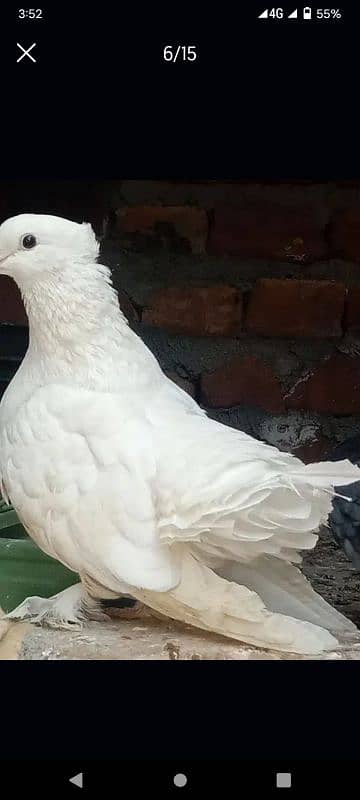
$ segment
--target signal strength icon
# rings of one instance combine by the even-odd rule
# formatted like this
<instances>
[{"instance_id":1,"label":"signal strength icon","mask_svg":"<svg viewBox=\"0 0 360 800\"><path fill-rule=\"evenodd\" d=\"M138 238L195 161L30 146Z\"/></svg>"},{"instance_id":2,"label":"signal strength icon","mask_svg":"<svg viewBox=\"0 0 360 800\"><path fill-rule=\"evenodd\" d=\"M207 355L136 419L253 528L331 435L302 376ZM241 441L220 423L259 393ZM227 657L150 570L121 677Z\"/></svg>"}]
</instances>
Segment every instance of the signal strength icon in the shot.
<instances>
[{"instance_id":1,"label":"signal strength icon","mask_svg":"<svg viewBox=\"0 0 360 800\"><path fill-rule=\"evenodd\" d=\"M293 12L288 15L288 19L297 19L298 17L298 12L296 8Z\"/></svg>"},{"instance_id":2,"label":"signal strength icon","mask_svg":"<svg viewBox=\"0 0 360 800\"><path fill-rule=\"evenodd\" d=\"M265 9L262 13L258 15L258 18L262 18L263 19L268 18L268 9Z\"/></svg>"}]
</instances>

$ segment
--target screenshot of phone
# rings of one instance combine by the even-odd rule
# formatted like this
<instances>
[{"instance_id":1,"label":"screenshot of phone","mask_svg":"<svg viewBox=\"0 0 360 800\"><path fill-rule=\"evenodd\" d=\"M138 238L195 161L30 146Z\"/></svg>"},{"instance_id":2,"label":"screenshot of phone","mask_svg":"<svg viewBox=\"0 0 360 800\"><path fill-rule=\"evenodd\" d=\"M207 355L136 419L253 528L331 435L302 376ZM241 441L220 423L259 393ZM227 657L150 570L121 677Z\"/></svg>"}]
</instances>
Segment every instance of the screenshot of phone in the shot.
<instances>
[{"instance_id":1,"label":"screenshot of phone","mask_svg":"<svg viewBox=\"0 0 360 800\"><path fill-rule=\"evenodd\" d=\"M282 6L169 4L61 3L54 0L36 9L9 4L1 10L0 203L0 787L95 795L126 791L199 796L210 787L223 794L304 796L306 790L350 792L356 780L357 740L353 730L357 714L360 637L360 181L357 115L358 9Z\"/></svg>"}]
</instances>

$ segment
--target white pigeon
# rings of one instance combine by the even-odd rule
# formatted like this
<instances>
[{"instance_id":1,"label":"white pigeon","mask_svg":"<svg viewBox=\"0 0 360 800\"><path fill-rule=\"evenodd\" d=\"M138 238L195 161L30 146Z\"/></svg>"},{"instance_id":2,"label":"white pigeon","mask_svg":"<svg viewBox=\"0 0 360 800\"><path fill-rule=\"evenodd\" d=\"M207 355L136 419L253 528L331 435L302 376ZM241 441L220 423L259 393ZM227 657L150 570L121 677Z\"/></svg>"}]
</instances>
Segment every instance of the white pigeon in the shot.
<instances>
[{"instance_id":1,"label":"white pigeon","mask_svg":"<svg viewBox=\"0 0 360 800\"><path fill-rule=\"evenodd\" d=\"M29 598L7 616L67 627L97 613L100 599L131 595L152 609L155 613L253 645L297 654L318 654L335 648L357 629L315 592L300 571L301 551L315 547L319 526L327 521L335 486L349 484L360 478L360 470L348 461L305 465L297 458L209 418L196 402L166 377L151 352L129 326L119 306L108 268L97 263L99 246L91 226L53 216L26 214L7 219L0 227L0 273L13 277L19 286L29 319L29 346L25 358L3 396L0 407L0 471L2 496L11 502L28 533L41 549L80 575L79 583L50 599Z\"/></svg>"}]
</instances>

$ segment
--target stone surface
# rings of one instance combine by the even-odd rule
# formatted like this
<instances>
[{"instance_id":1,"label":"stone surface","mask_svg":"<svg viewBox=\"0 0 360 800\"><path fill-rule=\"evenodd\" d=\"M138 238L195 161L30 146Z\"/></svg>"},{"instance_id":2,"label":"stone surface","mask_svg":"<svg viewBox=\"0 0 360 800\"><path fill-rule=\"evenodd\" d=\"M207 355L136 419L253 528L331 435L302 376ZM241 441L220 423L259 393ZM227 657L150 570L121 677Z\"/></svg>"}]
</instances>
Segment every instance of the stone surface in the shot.
<instances>
[{"instance_id":1,"label":"stone surface","mask_svg":"<svg viewBox=\"0 0 360 800\"><path fill-rule=\"evenodd\" d=\"M258 281L251 295L245 325L248 332L257 335L287 337L340 337L342 333L341 322L344 308L345 288L343 284L325 281L282 280L272 279L263 279Z\"/></svg>"},{"instance_id":2,"label":"stone surface","mask_svg":"<svg viewBox=\"0 0 360 800\"><path fill-rule=\"evenodd\" d=\"M326 459L327 455L332 451L332 444L326 437L320 437L320 438L309 444L302 445L293 449L292 453L300 459L306 464L318 462Z\"/></svg>"},{"instance_id":3,"label":"stone surface","mask_svg":"<svg viewBox=\"0 0 360 800\"><path fill-rule=\"evenodd\" d=\"M163 328L170 332L184 334L203 336L213 335L234 336L240 332L242 313L242 298L241 293L238 289L224 285L199 288L182 288L176 287L162 290L156 293L149 305L143 312L142 321L150 325Z\"/></svg>"},{"instance_id":4,"label":"stone surface","mask_svg":"<svg viewBox=\"0 0 360 800\"><path fill-rule=\"evenodd\" d=\"M319 419L308 412L289 411L285 414L279 415L266 414L263 419L258 422L259 431L257 437L284 452L293 452L296 448L312 446L319 439L320 433Z\"/></svg>"},{"instance_id":5,"label":"stone surface","mask_svg":"<svg viewBox=\"0 0 360 800\"><path fill-rule=\"evenodd\" d=\"M3 613L0 608L0 660L17 660L19 656L24 638L27 633L31 631L31 626L27 623L18 623L14 624L7 620L1 618Z\"/></svg>"},{"instance_id":6,"label":"stone surface","mask_svg":"<svg viewBox=\"0 0 360 800\"><path fill-rule=\"evenodd\" d=\"M326 360L316 368L305 373L301 379L297 381L293 388L284 398L288 409L305 409L327 414L360 414L360 357L350 357L342 354L338 354Z\"/></svg>"},{"instance_id":7,"label":"stone surface","mask_svg":"<svg viewBox=\"0 0 360 800\"><path fill-rule=\"evenodd\" d=\"M292 654L286 654L255 648L217 636L198 631L193 628L172 622L148 619L128 620L122 619L102 623L94 622L89 623L80 631L53 630L49 628L33 626L21 633L21 645L17 650L16 660L138 660L142 661L196 660L309 660L305 657ZM360 643L345 646L343 651L331 652L315 660L342 659L360 660ZM11 628L16 630L20 623L14 623Z\"/></svg>"},{"instance_id":8,"label":"stone surface","mask_svg":"<svg viewBox=\"0 0 360 800\"><path fill-rule=\"evenodd\" d=\"M206 373L201 376L201 400L204 405L210 407L224 407L244 404L257 406L274 413L280 413L285 410L280 384L270 367L262 361L252 356L242 358L238 357L224 367L210 373Z\"/></svg>"},{"instance_id":9,"label":"stone surface","mask_svg":"<svg viewBox=\"0 0 360 800\"><path fill-rule=\"evenodd\" d=\"M351 564L343 551L334 540L331 532L326 528L321 529L318 543L314 549L305 553L303 563L302 570L311 582L313 586L324 598L328 602L333 605L359 628L360 624L360 574Z\"/></svg>"}]
</instances>

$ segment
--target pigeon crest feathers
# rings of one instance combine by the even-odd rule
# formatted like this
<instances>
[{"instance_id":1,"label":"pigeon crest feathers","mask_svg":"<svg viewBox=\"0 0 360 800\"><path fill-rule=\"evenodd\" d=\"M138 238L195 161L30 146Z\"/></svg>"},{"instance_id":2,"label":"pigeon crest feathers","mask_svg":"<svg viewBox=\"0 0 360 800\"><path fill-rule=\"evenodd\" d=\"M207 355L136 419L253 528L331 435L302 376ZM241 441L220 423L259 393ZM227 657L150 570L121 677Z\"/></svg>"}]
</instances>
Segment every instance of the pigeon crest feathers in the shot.
<instances>
[{"instance_id":1,"label":"pigeon crest feathers","mask_svg":"<svg viewBox=\"0 0 360 800\"><path fill-rule=\"evenodd\" d=\"M112 285L111 273L108 267L98 263L100 245L90 223L78 223L56 216L36 214L23 214L6 220L0 227L0 273L13 277L20 290L29 321L31 343L37 342L42 351L54 352L59 343L70 355L83 339L91 337L100 342L104 324L110 338L114 338L114 330L127 328L127 321L120 311L117 295Z\"/></svg>"},{"instance_id":2,"label":"pigeon crest feathers","mask_svg":"<svg viewBox=\"0 0 360 800\"><path fill-rule=\"evenodd\" d=\"M29 214L22 214L5 220L0 227L0 273L13 277L20 285L40 276L45 270L55 272L60 265L70 259L76 263L95 263L98 257L100 245L90 224L86 222L79 223L51 215Z\"/></svg>"}]
</instances>

